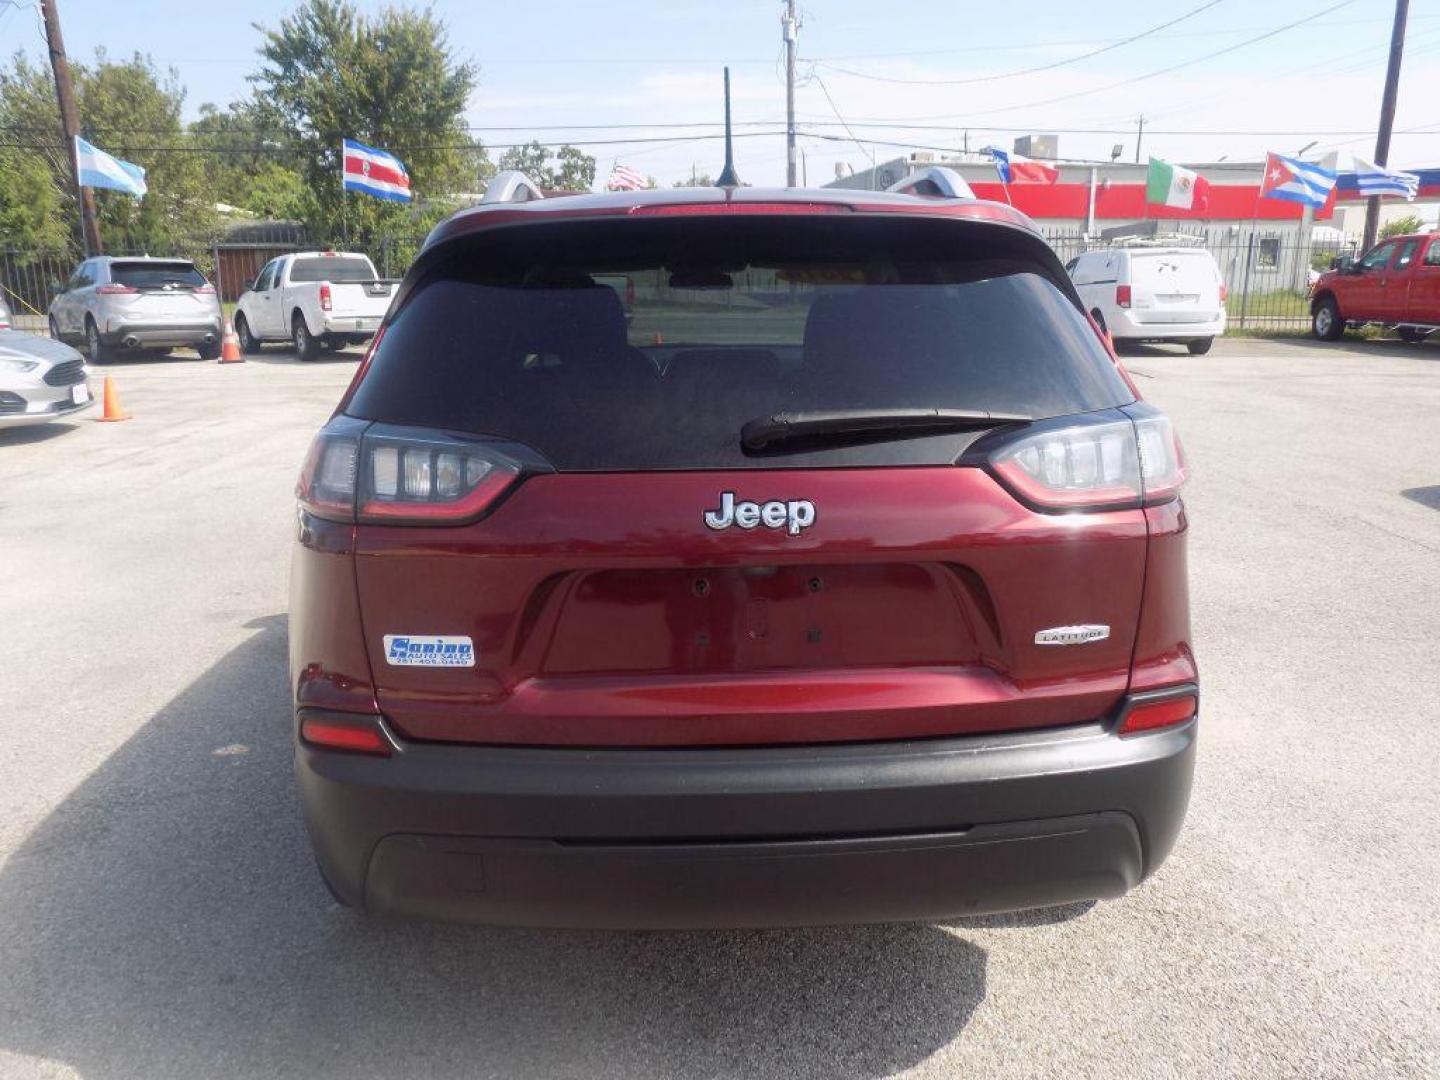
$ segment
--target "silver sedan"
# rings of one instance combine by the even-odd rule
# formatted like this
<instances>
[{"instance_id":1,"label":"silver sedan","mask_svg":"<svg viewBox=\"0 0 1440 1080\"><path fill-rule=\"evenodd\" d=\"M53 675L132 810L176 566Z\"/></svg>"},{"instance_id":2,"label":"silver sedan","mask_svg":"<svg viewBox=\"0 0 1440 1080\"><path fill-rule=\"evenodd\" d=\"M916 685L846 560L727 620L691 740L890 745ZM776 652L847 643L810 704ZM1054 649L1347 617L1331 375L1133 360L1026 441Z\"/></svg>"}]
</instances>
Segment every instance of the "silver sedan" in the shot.
<instances>
[{"instance_id":1,"label":"silver sedan","mask_svg":"<svg viewBox=\"0 0 1440 1080\"><path fill-rule=\"evenodd\" d=\"M83 357L70 346L47 338L12 330L0 330L0 428L48 422L76 414L93 406L94 400L87 378L87 371Z\"/></svg>"}]
</instances>

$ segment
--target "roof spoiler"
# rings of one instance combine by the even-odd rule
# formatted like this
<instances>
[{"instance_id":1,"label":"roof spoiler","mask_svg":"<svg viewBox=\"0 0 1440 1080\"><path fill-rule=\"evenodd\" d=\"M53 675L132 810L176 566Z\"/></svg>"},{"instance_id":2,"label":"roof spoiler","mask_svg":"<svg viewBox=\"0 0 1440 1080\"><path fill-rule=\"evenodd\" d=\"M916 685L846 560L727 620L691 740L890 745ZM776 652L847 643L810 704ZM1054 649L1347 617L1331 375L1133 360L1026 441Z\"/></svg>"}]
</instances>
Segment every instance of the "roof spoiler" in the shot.
<instances>
[{"instance_id":1,"label":"roof spoiler","mask_svg":"<svg viewBox=\"0 0 1440 1080\"><path fill-rule=\"evenodd\" d=\"M545 198L542 190L523 173L517 170L509 170L497 174L488 184L481 200L482 204L526 202Z\"/></svg>"},{"instance_id":2,"label":"roof spoiler","mask_svg":"<svg viewBox=\"0 0 1440 1080\"><path fill-rule=\"evenodd\" d=\"M889 192L935 198L972 199L976 197L968 182L953 169L942 166L928 166L897 182L885 189Z\"/></svg>"}]
</instances>

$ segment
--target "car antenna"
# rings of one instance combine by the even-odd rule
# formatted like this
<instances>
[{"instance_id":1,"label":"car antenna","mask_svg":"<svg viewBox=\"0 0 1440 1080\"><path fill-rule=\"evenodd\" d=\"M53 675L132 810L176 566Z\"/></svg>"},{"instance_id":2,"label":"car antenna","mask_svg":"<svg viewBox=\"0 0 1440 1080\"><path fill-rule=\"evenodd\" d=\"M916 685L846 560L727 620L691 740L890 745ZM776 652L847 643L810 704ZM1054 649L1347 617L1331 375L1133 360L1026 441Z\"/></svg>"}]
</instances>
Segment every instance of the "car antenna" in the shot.
<instances>
[{"instance_id":1,"label":"car antenna","mask_svg":"<svg viewBox=\"0 0 1440 1080\"><path fill-rule=\"evenodd\" d=\"M715 185L724 188L733 188L741 186L734 164L731 127L730 78L729 69L727 65L724 69L725 140L725 163Z\"/></svg>"}]
</instances>

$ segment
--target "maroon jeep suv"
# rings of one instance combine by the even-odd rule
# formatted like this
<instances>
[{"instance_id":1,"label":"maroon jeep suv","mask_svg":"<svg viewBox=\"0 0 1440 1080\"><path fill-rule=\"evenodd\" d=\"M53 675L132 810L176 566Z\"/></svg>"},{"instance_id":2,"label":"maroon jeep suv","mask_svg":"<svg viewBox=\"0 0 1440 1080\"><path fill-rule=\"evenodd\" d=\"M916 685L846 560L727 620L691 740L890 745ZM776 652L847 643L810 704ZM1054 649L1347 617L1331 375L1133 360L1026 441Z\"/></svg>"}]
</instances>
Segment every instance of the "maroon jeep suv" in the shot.
<instances>
[{"instance_id":1,"label":"maroon jeep suv","mask_svg":"<svg viewBox=\"0 0 1440 1080\"><path fill-rule=\"evenodd\" d=\"M1118 896L1155 870L1174 844L1189 799L1199 694L1189 635L1181 449L1167 417L1144 402L1085 313L1061 264L1024 216L1002 204L863 192L687 189L480 205L437 226L401 285L380 335L302 467L289 639L300 796L321 873L339 901L371 912L548 926L747 926L933 919Z\"/></svg>"}]
</instances>

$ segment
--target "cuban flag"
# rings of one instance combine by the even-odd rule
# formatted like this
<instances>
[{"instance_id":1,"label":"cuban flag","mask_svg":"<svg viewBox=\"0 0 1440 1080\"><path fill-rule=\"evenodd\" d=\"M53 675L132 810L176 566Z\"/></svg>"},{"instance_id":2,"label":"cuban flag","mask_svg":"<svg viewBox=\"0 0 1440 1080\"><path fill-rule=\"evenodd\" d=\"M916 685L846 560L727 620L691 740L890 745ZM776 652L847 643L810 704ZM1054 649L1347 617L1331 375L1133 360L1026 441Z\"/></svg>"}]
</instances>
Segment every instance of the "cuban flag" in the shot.
<instances>
[{"instance_id":1,"label":"cuban flag","mask_svg":"<svg viewBox=\"0 0 1440 1080\"><path fill-rule=\"evenodd\" d=\"M1320 165L1272 153L1267 153L1265 173L1260 192L1260 197L1300 203L1317 209L1323 207L1328 200L1337 182L1337 170Z\"/></svg>"},{"instance_id":2,"label":"cuban flag","mask_svg":"<svg viewBox=\"0 0 1440 1080\"><path fill-rule=\"evenodd\" d=\"M1417 196L1420 183L1419 174L1389 169L1354 157L1353 187L1362 197L1395 195L1411 201Z\"/></svg>"},{"instance_id":3,"label":"cuban flag","mask_svg":"<svg viewBox=\"0 0 1440 1080\"><path fill-rule=\"evenodd\" d=\"M343 142L343 159L342 188L347 191L357 191L382 199L406 202L411 201L410 179L403 163L393 155L346 138Z\"/></svg>"},{"instance_id":4,"label":"cuban flag","mask_svg":"<svg viewBox=\"0 0 1440 1080\"><path fill-rule=\"evenodd\" d=\"M1007 185L1014 183L1041 183L1052 184L1058 181L1059 169L1017 154L1011 154L994 147L987 147L985 151L990 154L1001 182Z\"/></svg>"},{"instance_id":5,"label":"cuban flag","mask_svg":"<svg viewBox=\"0 0 1440 1080\"><path fill-rule=\"evenodd\" d=\"M117 158L95 147L80 137L75 136L75 148L79 186L117 190L142 198L148 191L145 168Z\"/></svg>"}]
</instances>

